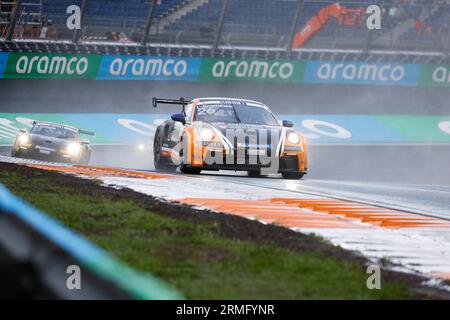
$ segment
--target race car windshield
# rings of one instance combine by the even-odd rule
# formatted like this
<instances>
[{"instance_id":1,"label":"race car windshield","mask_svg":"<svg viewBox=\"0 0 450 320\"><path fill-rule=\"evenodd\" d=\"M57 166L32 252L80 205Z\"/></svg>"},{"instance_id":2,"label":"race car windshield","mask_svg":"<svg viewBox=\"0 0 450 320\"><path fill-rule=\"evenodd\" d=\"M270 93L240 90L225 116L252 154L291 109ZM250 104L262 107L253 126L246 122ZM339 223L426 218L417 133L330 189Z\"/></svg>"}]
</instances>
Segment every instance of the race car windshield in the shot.
<instances>
[{"instance_id":1,"label":"race car windshield","mask_svg":"<svg viewBox=\"0 0 450 320\"><path fill-rule=\"evenodd\" d=\"M38 126L34 126L31 130L30 133L51 137L62 139L67 139L71 140L77 138L77 134L75 131L64 129L66 128L58 127L46 126L40 125L36 125Z\"/></svg>"},{"instance_id":2,"label":"race car windshield","mask_svg":"<svg viewBox=\"0 0 450 320\"><path fill-rule=\"evenodd\" d=\"M237 123L252 124L276 126L278 125L276 118L270 112L263 108L238 104L231 104L227 105L198 105L195 120L211 123L219 122L230 123Z\"/></svg>"}]
</instances>

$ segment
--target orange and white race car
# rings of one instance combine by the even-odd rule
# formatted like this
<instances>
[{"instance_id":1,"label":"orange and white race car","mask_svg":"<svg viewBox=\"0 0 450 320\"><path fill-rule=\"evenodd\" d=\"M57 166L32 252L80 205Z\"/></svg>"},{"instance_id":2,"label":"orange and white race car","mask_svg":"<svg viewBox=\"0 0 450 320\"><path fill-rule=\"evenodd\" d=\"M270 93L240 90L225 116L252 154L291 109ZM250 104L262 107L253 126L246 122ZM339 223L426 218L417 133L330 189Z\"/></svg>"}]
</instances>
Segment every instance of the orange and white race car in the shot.
<instances>
[{"instance_id":1,"label":"orange and white race car","mask_svg":"<svg viewBox=\"0 0 450 320\"><path fill-rule=\"evenodd\" d=\"M265 104L255 101L231 98L198 98L191 101L184 100L152 98L155 109L160 104L175 104L183 106L181 113L173 114L170 120L166 120L158 126L155 133L153 150L154 156L154 165L157 170L174 170L179 166L181 173L198 174L203 170L224 170L247 171L250 177L273 173L280 173L285 179L301 179L307 172L307 141L303 134L294 130L292 122L285 120L280 122Z\"/></svg>"}]
</instances>

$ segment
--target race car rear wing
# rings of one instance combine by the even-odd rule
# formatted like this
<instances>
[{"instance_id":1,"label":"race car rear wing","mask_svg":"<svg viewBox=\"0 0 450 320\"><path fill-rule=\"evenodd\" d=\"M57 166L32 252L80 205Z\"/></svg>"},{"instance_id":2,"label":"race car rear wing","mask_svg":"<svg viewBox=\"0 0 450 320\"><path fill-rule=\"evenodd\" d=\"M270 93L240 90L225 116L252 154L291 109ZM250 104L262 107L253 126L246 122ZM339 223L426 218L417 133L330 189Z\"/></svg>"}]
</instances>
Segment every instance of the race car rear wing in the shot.
<instances>
[{"instance_id":1,"label":"race car rear wing","mask_svg":"<svg viewBox=\"0 0 450 320\"><path fill-rule=\"evenodd\" d=\"M83 130L81 129L79 129L79 133L82 134L94 136L96 135L95 132Z\"/></svg>"},{"instance_id":2,"label":"race car rear wing","mask_svg":"<svg viewBox=\"0 0 450 320\"><path fill-rule=\"evenodd\" d=\"M189 102L189 101L184 99L182 96L179 100L175 99L170 99L153 97L152 102L153 107L155 108L159 105L157 104L165 104L182 105L184 110L184 106L190 103Z\"/></svg>"},{"instance_id":3,"label":"race car rear wing","mask_svg":"<svg viewBox=\"0 0 450 320\"><path fill-rule=\"evenodd\" d=\"M95 132L83 130L84 129L79 129L74 127L56 123L43 121L38 121L34 120L32 123L32 125L42 124L52 126L56 126L62 128L66 128L74 131L78 131L79 134L84 134L88 135L95 136Z\"/></svg>"}]
</instances>

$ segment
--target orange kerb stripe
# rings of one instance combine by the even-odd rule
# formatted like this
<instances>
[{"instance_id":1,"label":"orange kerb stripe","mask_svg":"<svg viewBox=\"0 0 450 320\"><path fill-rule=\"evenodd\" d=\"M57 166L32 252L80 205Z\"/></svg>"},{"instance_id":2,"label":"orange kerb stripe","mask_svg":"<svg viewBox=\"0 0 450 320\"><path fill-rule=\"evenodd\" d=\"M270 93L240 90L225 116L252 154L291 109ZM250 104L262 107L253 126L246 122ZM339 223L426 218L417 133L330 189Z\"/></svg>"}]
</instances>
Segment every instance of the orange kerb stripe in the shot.
<instances>
[{"instance_id":1,"label":"orange kerb stripe","mask_svg":"<svg viewBox=\"0 0 450 320\"><path fill-rule=\"evenodd\" d=\"M86 169L93 171L100 172L105 172L114 175L134 177L140 178L155 179L176 178L180 177L176 175L162 174L150 172L142 172L129 170L110 168L90 166L76 165L72 167Z\"/></svg>"},{"instance_id":2,"label":"orange kerb stripe","mask_svg":"<svg viewBox=\"0 0 450 320\"><path fill-rule=\"evenodd\" d=\"M66 173L86 175L99 176L122 176L136 178L157 179L178 178L179 176L174 175L134 171L118 169L98 167L78 165L69 166L47 165L24 163L19 164L40 169L61 172Z\"/></svg>"},{"instance_id":3,"label":"orange kerb stripe","mask_svg":"<svg viewBox=\"0 0 450 320\"><path fill-rule=\"evenodd\" d=\"M22 165L39 169L51 171L55 171L65 173L77 174L90 175L100 176L104 176L106 175L99 172L96 172L84 169L78 168L69 167L55 166L46 165L30 164L24 163L26 164L20 164ZM107 176L111 176L109 173Z\"/></svg>"},{"instance_id":4,"label":"orange kerb stripe","mask_svg":"<svg viewBox=\"0 0 450 320\"><path fill-rule=\"evenodd\" d=\"M450 280L450 273L433 273L432 275L435 277L439 278L443 280Z\"/></svg>"},{"instance_id":5,"label":"orange kerb stripe","mask_svg":"<svg viewBox=\"0 0 450 320\"><path fill-rule=\"evenodd\" d=\"M387 209L345 201L328 199L286 199L278 198L262 200L245 200L225 199L185 198L177 200L183 203L207 208L216 211L245 217L267 223L271 223L292 228L367 228L371 226L387 228L439 227L450 227L450 223L442 219L427 217L410 213Z\"/></svg>"},{"instance_id":6,"label":"orange kerb stripe","mask_svg":"<svg viewBox=\"0 0 450 320\"><path fill-rule=\"evenodd\" d=\"M369 205L355 203L348 201L334 200L292 199L274 198L269 201L276 203L284 203L290 206L295 206L301 208L310 208L316 212L325 212L332 215L340 215L348 218L359 219L361 222L368 223L375 226L389 228L401 228L424 227L450 227L450 222L442 219L427 217L415 214L394 210L381 208Z\"/></svg>"},{"instance_id":7,"label":"orange kerb stripe","mask_svg":"<svg viewBox=\"0 0 450 320\"><path fill-rule=\"evenodd\" d=\"M274 203L269 200L239 200L217 199L191 198L185 198L177 200L183 203L203 207L220 212L241 216L248 218L256 219L262 222L271 223L288 227L317 228L365 228L369 226L361 224L357 219L352 219L339 216L335 216L296 207L280 203Z\"/></svg>"}]
</instances>

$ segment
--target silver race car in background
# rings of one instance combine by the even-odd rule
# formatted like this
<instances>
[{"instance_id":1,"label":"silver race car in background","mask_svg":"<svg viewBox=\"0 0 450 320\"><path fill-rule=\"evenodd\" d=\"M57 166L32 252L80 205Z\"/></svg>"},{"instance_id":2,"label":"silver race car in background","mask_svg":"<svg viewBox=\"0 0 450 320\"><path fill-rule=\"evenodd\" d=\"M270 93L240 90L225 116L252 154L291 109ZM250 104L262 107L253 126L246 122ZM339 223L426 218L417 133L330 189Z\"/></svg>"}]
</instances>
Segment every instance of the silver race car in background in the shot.
<instances>
[{"instance_id":1,"label":"silver race car in background","mask_svg":"<svg viewBox=\"0 0 450 320\"><path fill-rule=\"evenodd\" d=\"M91 149L89 140L81 140L80 135L83 134L94 136L96 133L83 130L70 126L47 122L34 121L30 130L21 129L19 134L15 137L12 148L11 155L15 157L58 162L81 164L88 164L91 156Z\"/></svg>"}]
</instances>

